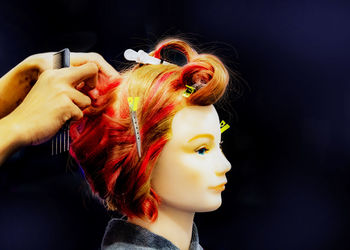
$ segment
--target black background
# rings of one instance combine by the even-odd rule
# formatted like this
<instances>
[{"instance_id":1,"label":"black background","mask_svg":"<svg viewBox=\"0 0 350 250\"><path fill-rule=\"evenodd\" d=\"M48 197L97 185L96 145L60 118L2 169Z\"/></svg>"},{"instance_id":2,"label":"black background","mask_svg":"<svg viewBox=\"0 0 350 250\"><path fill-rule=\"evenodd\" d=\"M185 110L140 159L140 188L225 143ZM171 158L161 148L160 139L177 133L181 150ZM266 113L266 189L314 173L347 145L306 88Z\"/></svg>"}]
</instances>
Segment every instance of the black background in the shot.
<instances>
[{"instance_id":1,"label":"black background","mask_svg":"<svg viewBox=\"0 0 350 250\"><path fill-rule=\"evenodd\" d=\"M349 237L350 207L349 179L350 109L349 59L350 29L350 3L346 1L201 1L197 0L187 1L104 1L25 1L13 0L0 3L0 72L2 76L30 54L59 50L66 47L73 51L98 52L118 70L124 62L122 54L126 48L150 50L160 38L172 35L181 35L199 46L201 52L215 53L233 70L239 72L248 85L242 84L243 97L230 99L234 110L227 112L218 108L219 115L232 126L223 133L224 151L233 168L227 175L229 181L223 195L223 204L216 212L197 214L195 220L198 227L201 245L206 249L350 249ZM67 167L65 155L58 157L50 157L48 144L21 149L0 168L0 249L98 249L108 220L116 214L106 212L96 199L92 198L77 167Z\"/></svg>"}]
</instances>

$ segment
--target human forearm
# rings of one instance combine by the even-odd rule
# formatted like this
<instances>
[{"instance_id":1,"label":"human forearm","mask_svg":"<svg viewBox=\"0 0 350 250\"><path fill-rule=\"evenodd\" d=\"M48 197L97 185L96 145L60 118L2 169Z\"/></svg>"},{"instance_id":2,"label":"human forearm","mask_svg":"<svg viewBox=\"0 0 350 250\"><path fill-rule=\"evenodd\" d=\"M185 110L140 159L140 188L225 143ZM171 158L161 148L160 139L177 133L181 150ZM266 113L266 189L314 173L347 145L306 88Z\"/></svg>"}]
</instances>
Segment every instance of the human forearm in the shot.
<instances>
[{"instance_id":1,"label":"human forearm","mask_svg":"<svg viewBox=\"0 0 350 250\"><path fill-rule=\"evenodd\" d=\"M21 131L19 124L18 124L12 119L11 115L8 115L0 120L0 166L2 165L4 161L8 158L11 153L15 152L19 147L24 145L20 131Z\"/></svg>"}]
</instances>

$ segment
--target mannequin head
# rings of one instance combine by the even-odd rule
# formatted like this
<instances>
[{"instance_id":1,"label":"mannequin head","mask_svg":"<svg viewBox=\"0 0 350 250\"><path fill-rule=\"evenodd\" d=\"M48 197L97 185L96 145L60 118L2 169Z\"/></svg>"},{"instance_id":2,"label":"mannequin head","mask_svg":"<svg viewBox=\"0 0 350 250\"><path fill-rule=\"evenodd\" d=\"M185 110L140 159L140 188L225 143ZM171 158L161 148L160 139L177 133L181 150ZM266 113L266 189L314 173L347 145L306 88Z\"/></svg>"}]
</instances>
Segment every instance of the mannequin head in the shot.
<instances>
[{"instance_id":1,"label":"mannequin head","mask_svg":"<svg viewBox=\"0 0 350 250\"><path fill-rule=\"evenodd\" d=\"M221 203L220 191L210 188L226 182L224 174L231 167L219 148L220 136L220 126L218 116L213 105L224 95L229 79L227 70L217 57L207 54L199 54L184 41L173 39L168 39L159 43L150 55L167 61L166 54L169 49L179 51L188 59L184 66L172 65L145 65L139 64L122 72L120 78L111 81L100 74L96 88L89 93L93 104L84 111L84 118L71 124L70 133L72 139L70 153L82 168L93 193L103 200L108 210L117 210L131 218L135 216L153 221L157 218L157 208L162 201L182 209L191 209L195 212L215 210ZM139 124L142 147L142 155L139 159L129 108L128 97L140 97L136 114ZM198 90L186 98L183 94L187 86L198 86ZM212 134L212 140L204 138L194 140L187 144L188 140L199 134ZM202 149L198 152L193 151L205 146L209 151ZM180 197L185 202L175 201Z\"/></svg>"},{"instance_id":2,"label":"mannequin head","mask_svg":"<svg viewBox=\"0 0 350 250\"><path fill-rule=\"evenodd\" d=\"M207 106L188 106L176 113L173 119L171 129L173 135L171 139L166 143L154 168L151 177L151 185L164 204L183 210L193 212L203 212L215 210L221 205L221 193L223 186L219 186L227 182L225 173L230 170L231 165L222 152L220 146L221 137L219 117L213 105Z\"/></svg>"}]
</instances>

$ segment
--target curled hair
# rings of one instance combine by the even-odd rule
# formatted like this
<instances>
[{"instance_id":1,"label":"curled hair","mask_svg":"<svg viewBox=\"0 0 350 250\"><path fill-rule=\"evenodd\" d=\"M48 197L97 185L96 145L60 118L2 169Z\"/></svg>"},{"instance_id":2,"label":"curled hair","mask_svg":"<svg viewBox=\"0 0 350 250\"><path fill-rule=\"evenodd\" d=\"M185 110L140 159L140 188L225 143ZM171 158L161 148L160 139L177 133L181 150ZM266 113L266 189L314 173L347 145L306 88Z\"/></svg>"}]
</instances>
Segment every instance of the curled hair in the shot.
<instances>
[{"instance_id":1,"label":"curled hair","mask_svg":"<svg viewBox=\"0 0 350 250\"><path fill-rule=\"evenodd\" d=\"M177 39L168 39L160 42L150 54L155 57L166 60L164 51L171 49L182 53L188 61L184 66L172 65L146 65L138 64L123 72L118 79L111 81L103 75L99 75L99 79L95 89L89 92L93 104L84 111L84 117L71 125L70 134L72 141L70 149L70 153L83 170L93 193L104 200L108 210L116 210L130 217L136 216L141 218L146 217L153 222L157 217L160 198L151 187L150 176L153 168L164 146L171 137L171 123L174 116L178 111L186 106L195 105L205 106L213 104L219 100L224 93L229 81L229 75L224 65L216 56L209 54L198 54L187 42ZM142 158L139 159L131 117L129 111L128 97L140 97L136 114L140 129ZM186 98L182 95L186 89L186 85L195 86L197 91Z\"/></svg>"}]
</instances>

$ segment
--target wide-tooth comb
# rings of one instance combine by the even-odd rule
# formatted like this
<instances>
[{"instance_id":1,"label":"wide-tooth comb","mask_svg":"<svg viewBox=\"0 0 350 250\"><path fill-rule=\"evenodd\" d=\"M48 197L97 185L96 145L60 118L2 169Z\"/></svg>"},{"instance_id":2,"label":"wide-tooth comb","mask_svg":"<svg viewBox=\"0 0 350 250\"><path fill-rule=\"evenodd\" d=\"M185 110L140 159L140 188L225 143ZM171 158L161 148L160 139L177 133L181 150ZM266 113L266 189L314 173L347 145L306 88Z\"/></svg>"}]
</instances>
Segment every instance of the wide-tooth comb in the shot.
<instances>
[{"instance_id":1,"label":"wide-tooth comb","mask_svg":"<svg viewBox=\"0 0 350 250\"><path fill-rule=\"evenodd\" d=\"M68 120L58 132L51 140L51 155L57 155L61 153L69 150L69 145L70 141L69 134L69 122ZM66 48L58 52L53 55L53 69L58 69L68 67L70 67L70 52L68 48ZM62 142L63 139L63 144Z\"/></svg>"}]
</instances>

